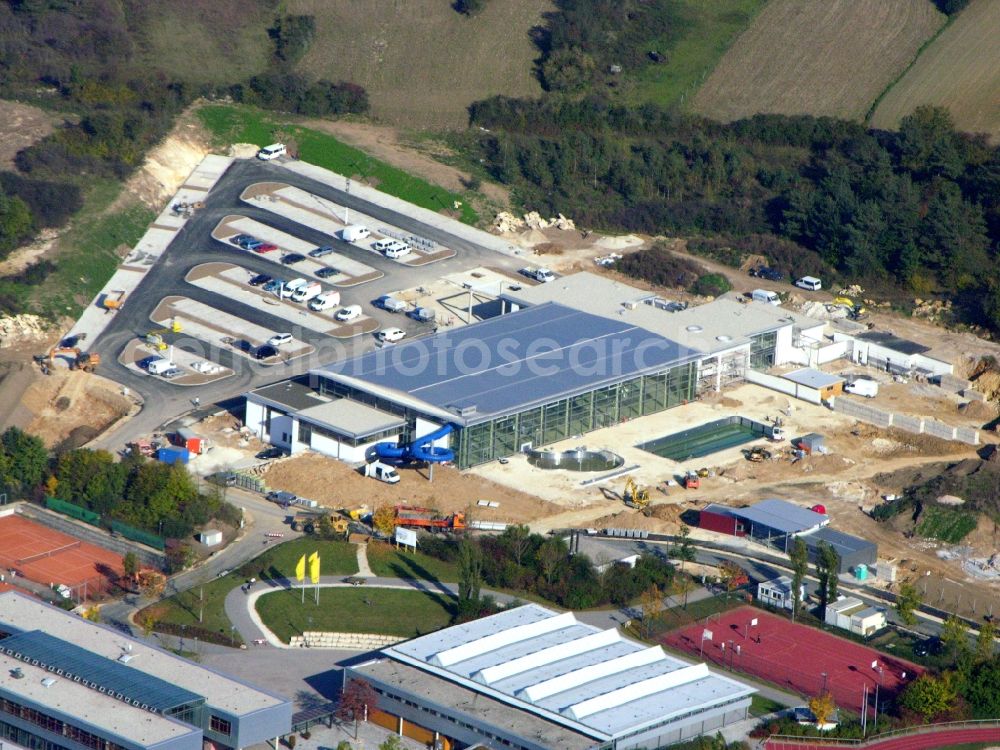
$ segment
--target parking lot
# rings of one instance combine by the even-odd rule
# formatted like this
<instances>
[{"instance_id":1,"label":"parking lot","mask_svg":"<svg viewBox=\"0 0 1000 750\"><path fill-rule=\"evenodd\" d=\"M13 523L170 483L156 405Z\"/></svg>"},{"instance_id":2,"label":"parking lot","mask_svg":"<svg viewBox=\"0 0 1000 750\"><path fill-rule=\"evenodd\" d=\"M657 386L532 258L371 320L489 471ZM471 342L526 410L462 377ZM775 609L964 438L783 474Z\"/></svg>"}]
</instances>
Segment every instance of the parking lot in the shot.
<instances>
[{"instance_id":1,"label":"parking lot","mask_svg":"<svg viewBox=\"0 0 1000 750\"><path fill-rule=\"evenodd\" d=\"M90 349L102 354L111 377L144 396L148 408L135 427L183 412L194 395L204 402L221 401L255 387L376 348L376 330L399 327L407 339L430 333L442 324L463 324L466 316L444 313L461 302L461 288L441 280L486 267L512 278L522 263L519 259L442 229L447 223L428 225L272 163L235 159L179 231L117 311L100 315L113 317ZM250 286L249 280L260 275L289 282L299 278L321 284L321 293L338 292L338 305L318 312L265 290L265 285ZM427 241L404 262L384 256L370 247L387 231ZM146 331L180 321L183 334L163 337L171 347L164 351L145 345ZM153 356L169 358L180 373L168 378L150 375L141 364ZM352 225L364 223L372 233L361 242L345 242L339 237L346 208ZM254 353L277 333L291 333L293 341L279 347L277 356L256 360ZM246 196L249 186L280 184L283 195L280 201L254 200ZM242 233L277 247L260 254L229 241ZM313 212L294 206L283 216L288 196L312 203ZM396 313L375 304L385 295L402 303ZM350 321L337 321L334 315L345 306L360 310ZM292 252L306 257L295 264L281 264L281 258ZM417 309L434 310L433 320L422 318ZM310 251L331 247L319 257L309 257Z\"/></svg>"}]
</instances>

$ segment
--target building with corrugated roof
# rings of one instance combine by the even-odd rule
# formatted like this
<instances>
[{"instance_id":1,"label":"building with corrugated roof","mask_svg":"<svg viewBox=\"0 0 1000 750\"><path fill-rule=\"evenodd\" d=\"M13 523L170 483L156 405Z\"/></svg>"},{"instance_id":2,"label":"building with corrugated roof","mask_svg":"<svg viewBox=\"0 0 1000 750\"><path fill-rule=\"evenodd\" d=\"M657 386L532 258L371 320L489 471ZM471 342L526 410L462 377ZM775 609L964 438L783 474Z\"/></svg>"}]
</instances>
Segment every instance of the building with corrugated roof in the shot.
<instances>
[{"instance_id":1,"label":"building with corrugated roof","mask_svg":"<svg viewBox=\"0 0 1000 750\"><path fill-rule=\"evenodd\" d=\"M745 719L755 689L704 665L691 663L622 636L617 629L604 630L581 622L570 612L558 613L534 603L451 627L389 647L377 659L345 668L344 680L359 679L369 683L379 695L378 710L368 718L405 735L438 743L441 747L500 746L528 750L621 750L662 746L704 734Z\"/></svg>"},{"instance_id":2,"label":"building with corrugated roof","mask_svg":"<svg viewBox=\"0 0 1000 750\"><path fill-rule=\"evenodd\" d=\"M205 741L224 748L240 748L279 738L291 730L292 704L289 700L197 664L18 592L0 592L0 738L36 750L201 750Z\"/></svg>"}]
</instances>

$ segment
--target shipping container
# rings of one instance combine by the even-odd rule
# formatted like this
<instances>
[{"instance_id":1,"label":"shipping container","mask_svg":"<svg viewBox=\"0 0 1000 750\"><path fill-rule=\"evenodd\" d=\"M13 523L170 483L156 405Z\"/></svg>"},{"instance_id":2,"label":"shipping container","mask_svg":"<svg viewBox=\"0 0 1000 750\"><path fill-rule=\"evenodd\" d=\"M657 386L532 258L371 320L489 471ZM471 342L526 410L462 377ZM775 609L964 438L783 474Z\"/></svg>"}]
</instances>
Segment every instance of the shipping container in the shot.
<instances>
[{"instance_id":1,"label":"shipping container","mask_svg":"<svg viewBox=\"0 0 1000 750\"><path fill-rule=\"evenodd\" d=\"M171 446L160 448L157 453L157 460L164 463L169 464L181 463L186 465L190 460L190 451L184 447Z\"/></svg>"}]
</instances>

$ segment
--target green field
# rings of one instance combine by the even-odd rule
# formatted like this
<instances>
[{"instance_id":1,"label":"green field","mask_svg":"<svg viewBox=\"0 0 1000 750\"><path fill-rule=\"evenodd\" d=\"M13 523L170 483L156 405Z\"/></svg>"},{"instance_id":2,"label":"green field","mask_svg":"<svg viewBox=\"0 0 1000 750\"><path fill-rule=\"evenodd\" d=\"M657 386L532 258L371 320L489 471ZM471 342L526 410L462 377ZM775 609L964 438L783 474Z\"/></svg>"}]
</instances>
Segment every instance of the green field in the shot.
<instances>
[{"instance_id":1,"label":"green field","mask_svg":"<svg viewBox=\"0 0 1000 750\"><path fill-rule=\"evenodd\" d=\"M456 563L446 562L422 553L397 550L389 544L381 543L370 543L368 547L367 555L370 568L376 576L451 582L458 581L458 567Z\"/></svg>"},{"instance_id":2,"label":"green field","mask_svg":"<svg viewBox=\"0 0 1000 750\"><path fill-rule=\"evenodd\" d=\"M456 599L437 594L406 590L351 587L352 588L320 589L318 606L308 591L303 604L300 592L284 590L261 596L256 603L257 610L265 624L285 643L293 636L308 631L371 633L404 637L416 637L447 626L456 612Z\"/></svg>"},{"instance_id":3,"label":"green field","mask_svg":"<svg viewBox=\"0 0 1000 750\"><path fill-rule=\"evenodd\" d=\"M250 107L210 105L199 109L198 114L202 122L222 145L234 143L254 143L261 146L277 141L293 141L302 160L352 178L361 178L381 191L435 212L445 210L454 214L454 202L461 202L458 219L473 226L480 219L466 197L446 190L370 156L358 149L347 145L330 135L296 125Z\"/></svg>"},{"instance_id":4,"label":"green field","mask_svg":"<svg viewBox=\"0 0 1000 750\"><path fill-rule=\"evenodd\" d=\"M230 574L204 583L146 608L136 618L136 623L143 624L145 614L157 621L154 630L178 634L178 628L185 627L183 633L191 637L200 633L200 638L224 641L231 636L230 623L224 611L224 601L229 592L252 577L262 580L293 580L295 567L300 557L319 551L322 575L350 575L357 572L356 547L345 542L298 539L274 547Z\"/></svg>"},{"instance_id":5,"label":"green field","mask_svg":"<svg viewBox=\"0 0 1000 750\"><path fill-rule=\"evenodd\" d=\"M967 511L950 509L932 505L924 505L917 522L916 531L920 536L937 539L955 545L976 528L978 522L976 515Z\"/></svg>"},{"instance_id":6,"label":"green field","mask_svg":"<svg viewBox=\"0 0 1000 750\"><path fill-rule=\"evenodd\" d=\"M786 705L758 693L751 696L751 705L749 711L751 716L759 717L780 711L788 707Z\"/></svg>"},{"instance_id":7,"label":"green field","mask_svg":"<svg viewBox=\"0 0 1000 750\"><path fill-rule=\"evenodd\" d=\"M651 43L651 47L666 55L668 61L663 64L649 63L634 76L634 86L627 90L626 98L633 103L650 102L660 105L683 103L690 98L743 30L747 28L757 13L766 4L766 0L673 0L680 22L678 32L670 38Z\"/></svg>"}]
</instances>

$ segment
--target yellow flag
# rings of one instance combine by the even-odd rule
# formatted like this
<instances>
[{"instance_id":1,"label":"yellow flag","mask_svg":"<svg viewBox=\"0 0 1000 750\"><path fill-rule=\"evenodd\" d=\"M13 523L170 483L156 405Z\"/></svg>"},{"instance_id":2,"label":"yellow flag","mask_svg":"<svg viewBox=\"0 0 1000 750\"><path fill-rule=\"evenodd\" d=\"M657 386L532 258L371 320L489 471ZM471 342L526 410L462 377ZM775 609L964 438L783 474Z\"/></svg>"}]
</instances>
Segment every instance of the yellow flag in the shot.
<instances>
[{"instance_id":1,"label":"yellow flag","mask_svg":"<svg viewBox=\"0 0 1000 750\"><path fill-rule=\"evenodd\" d=\"M312 584L318 584L320 580L320 558L317 552L313 552L309 557L310 579Z\"/></svg>"},{"instance_id":2,"label":"yellow flag","mask_svg":"<svg viewBox=\"0 0 1000 750\"><path fill-rule=\"evenodd\" d=\"M300 582L304 582L305 576L306 557L307 556L303 555L298 562L296 566L295 573L296 579Z\"/></svg>"}]
</instances>

